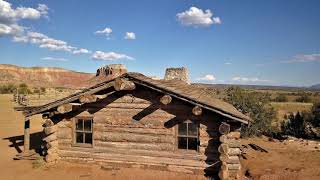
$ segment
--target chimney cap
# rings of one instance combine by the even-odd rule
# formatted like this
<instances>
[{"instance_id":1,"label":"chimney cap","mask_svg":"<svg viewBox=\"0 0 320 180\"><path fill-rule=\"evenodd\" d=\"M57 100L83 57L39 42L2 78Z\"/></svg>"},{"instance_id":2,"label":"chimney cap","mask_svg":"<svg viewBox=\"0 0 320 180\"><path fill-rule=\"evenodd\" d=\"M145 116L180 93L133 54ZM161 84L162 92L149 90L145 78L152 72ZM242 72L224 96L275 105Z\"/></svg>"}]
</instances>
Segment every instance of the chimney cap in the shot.
<instances>
[{"instance_id":1,"label":"chimney cap","mask_svg":"<svg viewBox=\"0 0 320 180\"><path fill-rule=\"evenodd\" d=\"M191 84L190 83L188 72L188 68L186 67L168 67L170 68L166 68L166 70L164 80L178 80L186 82L187 84Z\"/></svg>"}]
</instances>

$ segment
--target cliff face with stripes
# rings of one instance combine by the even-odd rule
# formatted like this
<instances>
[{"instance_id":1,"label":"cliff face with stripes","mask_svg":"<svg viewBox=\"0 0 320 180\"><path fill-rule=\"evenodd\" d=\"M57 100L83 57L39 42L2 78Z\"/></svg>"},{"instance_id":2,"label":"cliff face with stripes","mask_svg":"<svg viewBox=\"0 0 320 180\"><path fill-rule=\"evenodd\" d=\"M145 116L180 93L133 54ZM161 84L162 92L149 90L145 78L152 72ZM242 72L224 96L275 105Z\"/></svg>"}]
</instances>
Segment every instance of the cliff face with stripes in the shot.
<instances>
[{"instance_id":1,"label":"cliff face with stripes","mask_svg":"<svg viewBox=\"0 0 320 180\"><path fill-rule=\"evenodd\" d=\"M16 84L25 83L30 86L37 87L60 87L71 88L75 89L87 87L88 81L95 76L94 74L78 72L59 68L34 67L21 67L13 65L0 64L0 84L6 84L11 83Z\"/></svg>"}]
</instances>

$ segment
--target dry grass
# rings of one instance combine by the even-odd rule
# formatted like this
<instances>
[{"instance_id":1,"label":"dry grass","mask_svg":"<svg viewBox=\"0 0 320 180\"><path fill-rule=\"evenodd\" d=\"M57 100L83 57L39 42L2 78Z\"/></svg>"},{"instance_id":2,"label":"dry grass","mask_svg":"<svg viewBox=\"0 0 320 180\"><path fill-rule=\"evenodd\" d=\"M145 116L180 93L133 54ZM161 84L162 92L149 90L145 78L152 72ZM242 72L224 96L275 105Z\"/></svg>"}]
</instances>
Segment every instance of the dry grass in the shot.
<instances>
[{"instance_id":1,"label":"dry grass","mask_svg":"<svg viewBox=\"0 0 320 180\"><path fill-rule=\"evenodd\" d=\"M284 115L293 112L291 113L295 113L305 111L310 111L313 105L312 103L308 103L290 102L272 102L271 104L275 109L278 113L277 116L279 121L283 120Z\"/></svg>"}]
</instances>

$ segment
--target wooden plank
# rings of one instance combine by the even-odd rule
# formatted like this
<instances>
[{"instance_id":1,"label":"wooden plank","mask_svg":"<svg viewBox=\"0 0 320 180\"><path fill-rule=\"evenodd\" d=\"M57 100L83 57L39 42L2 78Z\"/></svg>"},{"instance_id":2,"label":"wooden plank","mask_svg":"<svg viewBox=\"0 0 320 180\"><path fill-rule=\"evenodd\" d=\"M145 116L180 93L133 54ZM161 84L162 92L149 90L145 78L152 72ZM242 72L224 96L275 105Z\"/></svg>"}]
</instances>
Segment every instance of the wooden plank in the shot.
<instances>
[{"instance_id":1,"label":"wooden plank","mask_svg":"<svg viewBox=\"0 0 320 180\"><path fill-rule=\"evenodd\" d=\"M25 117L24 128L24 152L27 153L29 152L30 144L30 119L27 117Z\"/></svg>"}]
</instances>

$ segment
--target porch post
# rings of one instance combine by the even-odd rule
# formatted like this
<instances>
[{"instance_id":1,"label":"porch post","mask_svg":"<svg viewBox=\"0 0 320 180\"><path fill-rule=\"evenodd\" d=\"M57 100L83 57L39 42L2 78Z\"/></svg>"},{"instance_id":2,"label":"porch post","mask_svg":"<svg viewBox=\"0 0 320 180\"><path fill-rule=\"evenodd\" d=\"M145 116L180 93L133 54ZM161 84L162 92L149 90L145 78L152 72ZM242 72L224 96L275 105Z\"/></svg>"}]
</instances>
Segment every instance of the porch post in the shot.
<instances>
[{"instance_id":1,"label":"porch post","mask_svg":"<svg viewBox=\"0 0 320 180\"><path fill-rule=\"evenodd\" d=\"M24 153L29 153L30 143L30 119L27 115L25 118L24 127Z\"/></svg>"}]
</instances>

